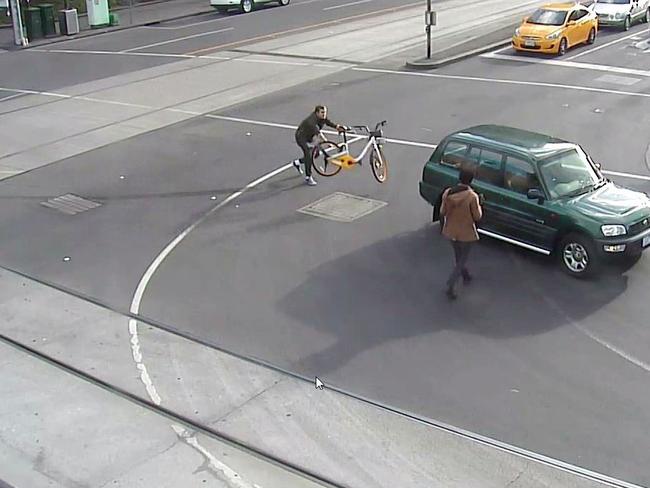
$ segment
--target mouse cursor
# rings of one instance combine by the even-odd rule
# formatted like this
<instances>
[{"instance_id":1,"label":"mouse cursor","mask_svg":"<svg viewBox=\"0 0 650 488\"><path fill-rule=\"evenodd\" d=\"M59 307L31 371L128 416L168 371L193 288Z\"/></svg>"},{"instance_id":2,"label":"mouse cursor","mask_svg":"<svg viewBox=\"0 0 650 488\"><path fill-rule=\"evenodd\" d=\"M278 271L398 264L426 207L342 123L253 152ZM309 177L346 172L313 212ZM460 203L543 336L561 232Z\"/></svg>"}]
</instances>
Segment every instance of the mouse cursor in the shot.
<instances>
[{"instance_id":1,"label":"mouse cursor","mask_svg":"<svg viewBox=\"0 0 650 488\"><path fill-rule=\"evenodd\" d=\"M322 390L324 389L324 385L321 380L317 377L315 377L315 388L318 389Z\"/></svg>"}]
</instances>

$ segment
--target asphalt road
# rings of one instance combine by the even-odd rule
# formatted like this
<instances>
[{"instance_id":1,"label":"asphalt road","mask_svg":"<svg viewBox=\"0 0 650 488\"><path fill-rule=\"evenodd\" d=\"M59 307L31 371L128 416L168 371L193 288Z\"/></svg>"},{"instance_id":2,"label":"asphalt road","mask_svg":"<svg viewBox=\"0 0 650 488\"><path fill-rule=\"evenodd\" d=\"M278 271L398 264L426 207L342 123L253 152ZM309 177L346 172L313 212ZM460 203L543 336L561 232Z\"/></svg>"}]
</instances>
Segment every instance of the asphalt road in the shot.
<instances>
[{"instance_id":1,"label":"asphalt road","mask_svg":"<svg viewBox=\"0 0 650 488\"><path fill-rule=\"evenodd\" d=\"M352 2L345 0L293 0L289 6L265 5L249 14L228 13L224 15L217 12L190 18L61 42L18 52L4 52L0 58L0 87L44 91L48 91L186 59L182 55L209 55L223 49L244 49L250 42L288 33L307 32L317 26L322 27L346 21L384 13L393 9L397 11L417 5L411 0L371 0L360 2ZM441 9L447 2L441 1Z\"/></svg>"},{"instance_id":2,"label":"asphalt road","mask_svg":"<svg viewBox=\"0 0 650 488\"><path fill-rule=\"evenodd\" d=\"M360 67L240 106L220 115L294 125L319 101L329 105L332 119L353 125L388 119L388 137L404 141L387 146L391 174L386 185L377 185L366 166L306 188L292 168L265 182L206 219L164 260L145 291L140 312L228 349L262 359L367 397L641 485L650 485L647 463L650 441L645 434L650 421L650 334L647 327L650 259L647 255L632 267L613 267L598 281L582 282L564 276L551 260L484 238L470 259L475 278L456 303L448 303L442 291L452 261L449 246L430 223L430 209L419 197L417 187L423 164L433 149L407 143L435 144L450 131L482 123L504 124L545 132L578 142L607 170L632 174L614 181L649 192L647 159L650 92L650 72L614 71L610 66L648 70L650 57L634 44L646 38L639 27L635 32L610 34L610 40L637 37L571 51L559 64L552 58L474 58L428 74ZM207 210L253 180L281 166L298 154L289 129L246 123L198 118L2 181L0 215L0 264L127 308L144 271L163 248ZM298 214L297 209L335 192L344 192L388 203L375 212L348 224ZM102 202L101 207L71 218L40 206L41 200L69 192Z\"/></svg>"}]
</instances>

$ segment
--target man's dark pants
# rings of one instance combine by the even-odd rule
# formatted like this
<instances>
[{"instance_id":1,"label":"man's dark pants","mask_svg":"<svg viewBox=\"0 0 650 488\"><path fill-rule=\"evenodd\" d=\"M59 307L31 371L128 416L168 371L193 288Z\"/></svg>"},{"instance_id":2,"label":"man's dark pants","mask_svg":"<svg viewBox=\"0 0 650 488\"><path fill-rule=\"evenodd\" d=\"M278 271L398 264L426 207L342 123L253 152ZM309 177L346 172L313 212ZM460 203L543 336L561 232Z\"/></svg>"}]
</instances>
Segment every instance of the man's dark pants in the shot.
<instances>
[{"instance_id":1,"label":"man's dark pants","mask_svg":"<svg viewBox=\"0 0 650 488\"><path fill-rule=\"evenodd\" d=\"M464 279L469 279L470 275L466 267L467 262L473 242L451 241L455 257L455 266L447 282L448 288L453 289L457 281L462 275Z\"/></svg>"},{"instance_id":2,"label":"man's dark pants","mask_svg":"<svg viewBox=\"0 0 650 488\"><path fill-rule=\"evenodd\" d=\"M300 158L300 162L305 165L305 176L310 177L312 173L312 152L308 145L308 143L304 141L297 137L296 138L296 142L303 152L303 158Z\"/></svg>"}]
</instances>

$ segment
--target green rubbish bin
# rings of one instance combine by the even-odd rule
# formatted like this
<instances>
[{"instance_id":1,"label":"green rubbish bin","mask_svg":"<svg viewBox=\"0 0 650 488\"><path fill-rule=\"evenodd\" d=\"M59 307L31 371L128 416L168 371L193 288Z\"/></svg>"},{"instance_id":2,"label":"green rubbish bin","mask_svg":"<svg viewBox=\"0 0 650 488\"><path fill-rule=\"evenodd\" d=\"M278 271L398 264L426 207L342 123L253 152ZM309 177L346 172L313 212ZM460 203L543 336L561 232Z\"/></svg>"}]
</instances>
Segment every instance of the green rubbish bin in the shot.
<instances>
[{"instance_id":1,"label":"green rubbish bin","mask_svg":"<svg viewBox=\"0 0 650 488\"><path fill-rule=\"evenodd\" d=\"M41 17L41 12L39 8L34 7L30 7L25 10L25 24L27 35L29 41L43 37L43 33Z\"/></svg>"},{"instance_id":2,"label":"green rubbish bin","mask_svg":"<svg viewBox=\"0 0 650 488\"><path fill-rule=\"evenodd\" d=\"M40 10L42 30L45 37L53 36L56 35L55 19L54 8L54 4L41 4L37 6Z\"/></svg>"}]
</instances>

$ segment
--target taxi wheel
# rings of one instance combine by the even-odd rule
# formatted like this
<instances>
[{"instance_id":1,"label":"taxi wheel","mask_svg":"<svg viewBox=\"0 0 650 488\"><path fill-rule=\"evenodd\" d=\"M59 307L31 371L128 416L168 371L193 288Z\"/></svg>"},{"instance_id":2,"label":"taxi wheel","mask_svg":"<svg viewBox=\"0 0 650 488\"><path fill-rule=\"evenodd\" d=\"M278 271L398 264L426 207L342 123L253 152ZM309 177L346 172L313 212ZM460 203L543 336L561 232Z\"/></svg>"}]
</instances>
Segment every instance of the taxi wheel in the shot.
<instances>
[{"instance_id":1,"label":"taxi wheel","mask_svg":"<svg viewBox=\"0 0 650 488\"><path fill-rule=\"evenodd\" d=\"M592 44L595 42L596 36L596 32L595 28L592 28L589 33L589 35L587 39L587 44Z\"/></svg>"},{"instance_id":2,"label":"taxi wheel","mask_svg":"<svg viewBox=\"0 0 650 488\"><path fill-rule=\"evenodd\" d=\"M628 31L630 28L631 24L631 20L629 16L627 16L624 21L623 28L624 31Z\"/></svg>"},{"instance_id":3,"label":"taxi wheel","mask_svg":"<svg viewBox=\"0 0 650 488\"><path fill-rule=\"evenodd\" d=\"M567 42L566 38L562 38L559 45L558 50L558 56L563 56L565 53L566 55L567 46Z\"/></svg>"}]
</instances>

